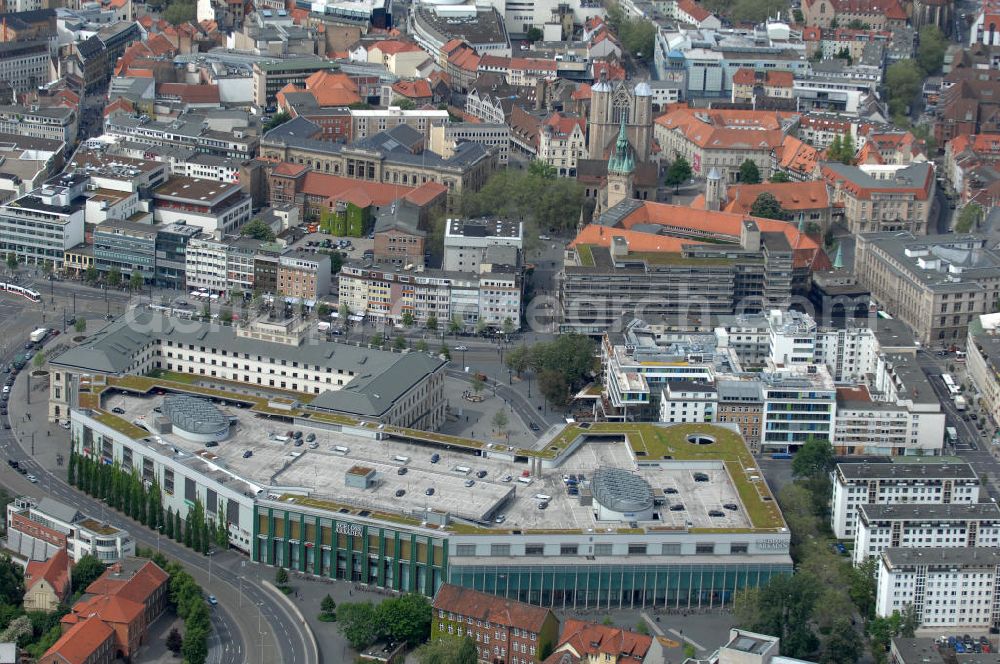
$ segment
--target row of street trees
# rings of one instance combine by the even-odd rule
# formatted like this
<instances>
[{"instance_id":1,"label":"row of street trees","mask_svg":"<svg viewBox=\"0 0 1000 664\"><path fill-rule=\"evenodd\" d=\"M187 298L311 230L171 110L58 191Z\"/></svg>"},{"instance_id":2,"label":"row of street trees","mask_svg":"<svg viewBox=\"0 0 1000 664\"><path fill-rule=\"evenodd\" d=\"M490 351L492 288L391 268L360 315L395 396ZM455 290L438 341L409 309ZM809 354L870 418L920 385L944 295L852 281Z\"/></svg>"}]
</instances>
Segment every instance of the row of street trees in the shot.
<instances>
[{"instance_id":1,"label":"row of street trees","mask_svg":"<svg viewBox=\"0 0 1000 664\"><path fill-rule=\"evenodd\" d=\"M213 544L222 547L228 546L228 535L223 518L217 518L214 525L208 518L201 502L197 500L184 519L170 507L164 512L160 485L155 478L147 485L134 470L126 471L117 463L101 463L85 455L78 454L74 451L69 455L68 478L70 483L88 494L106 501L109 506L122 512L151 529L161 531L164 535L200 552L207 553ZM225 514L225 506L220 504L220 513Z\"/></svg>"},{"instance_id":2,"label":"row of street trees","mask_svg":"<svg viewBox=\"0 0 1000 664\"><path fill-rule=\"evenodd\" d=\"M846 558L837 554L832 545L835 541L829 529L829 497L832 489L828 475L835 464L832 447L828 441L810 440L797 452L792 465L795 480L781 489L778 499L792 535L792 555L796 569L795 575L776 576L759 589L748 589L738 596L735 603L736 622L744 628L781 637L782 653L799 658L815 658L829 664L851 664L864 658L865 635L872 655L878 664L885 662L890 639L894 636L913 636L918 621L912 607L887 618L875 616L877 560L871 559L856 567Z\"/></svg>"},{"instance_id":3,"label":"row of street trees","mask_svg":"<svg viewBox=\"0 0 1000 664\"><path fill-rule=\"evenodd\" d=\"M587 337L577 334L564 334L549 342L540 342L531 346L521 345L508 351L504 359L505 366L520 377L528 368L536 373L538 380L538 388L547 401L555 406L567 405L571 392L580 388L592 377L595 370L595 343Z\"/></svg>"}]
</instances>

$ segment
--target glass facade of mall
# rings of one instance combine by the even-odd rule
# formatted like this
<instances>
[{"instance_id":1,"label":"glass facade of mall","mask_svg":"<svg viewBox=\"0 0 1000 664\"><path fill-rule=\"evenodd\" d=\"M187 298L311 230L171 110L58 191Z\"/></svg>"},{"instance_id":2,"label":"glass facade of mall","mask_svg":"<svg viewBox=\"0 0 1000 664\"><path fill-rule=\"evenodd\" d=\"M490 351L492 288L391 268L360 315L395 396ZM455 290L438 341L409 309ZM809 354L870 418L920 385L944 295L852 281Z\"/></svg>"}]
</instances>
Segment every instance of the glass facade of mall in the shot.
<instances>
[{"instance_id":1,"label":"glass facade of mall","mask_svg":"<svg viewBox=\"0 0 1000 664\"><path fill-rule=\"evenodd\" d=\"M677 563L638 565L616 564L610 560L605 564L452 566L449 571L449 583L474 589L532 604L555 608L594 607L611 609L626 608L712 608L731 603L738 590L763 585L773 576L792 573L792 564L754 563L724 563L694 564L678 559Z\"/></svg>"},{"instance_id":2,"label":"glass facade of mall","mask_svg":"<svg viewBox=\"0 0 1000 664\"><path fill-rule=\"evenodd\" d=\"M326 577L353 581L405 592L416 592L432 597L444 581L447 562L446 540L393 528L256 505L252 557L256 561ZM334 518L336 513L328 512Z\"/></svg>"},{"instance_id":3,"label":"glass facade of mall","mask_svg":"<svg viewBox=\"0 0 1000 664\"><path fill-rule=\"evenodd\" d=\"M554 608L596 606L603 608L639 608L643 607L712 608L731 603L739 589L764 585L773 575L792 574L792 564L739 561L712 563L689 563L678 557L677 561L628 566L610 558L605 564L525 565L449 565L446 539L375 525L264 506L256 506L253 560L320 576L353 581L401 591L433 595L443 581L530 603Z\"/></svg>"}]
</instances>

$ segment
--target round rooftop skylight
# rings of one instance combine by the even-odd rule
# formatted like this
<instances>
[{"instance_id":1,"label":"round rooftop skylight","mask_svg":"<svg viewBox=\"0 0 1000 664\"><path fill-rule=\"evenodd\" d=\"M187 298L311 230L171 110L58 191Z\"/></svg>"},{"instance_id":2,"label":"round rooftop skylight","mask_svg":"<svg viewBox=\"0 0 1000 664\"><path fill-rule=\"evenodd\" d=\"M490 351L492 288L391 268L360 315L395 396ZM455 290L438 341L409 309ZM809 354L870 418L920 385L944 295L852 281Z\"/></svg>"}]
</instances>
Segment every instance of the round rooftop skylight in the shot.
<instances>
[{"instance_id":1,"label":"round rooftop skylight","mask_svg":"<svg viewBox=\"0 0 1000 664\"><path fill-rule=\"evenodd\" d=\"M181 395L168 395L164 400L162 408L162 414L170 420L173 433L192 441L197 442L218 441L227 437L229 428L229 419L207 399Z\"/></svg>"}]
</instances>

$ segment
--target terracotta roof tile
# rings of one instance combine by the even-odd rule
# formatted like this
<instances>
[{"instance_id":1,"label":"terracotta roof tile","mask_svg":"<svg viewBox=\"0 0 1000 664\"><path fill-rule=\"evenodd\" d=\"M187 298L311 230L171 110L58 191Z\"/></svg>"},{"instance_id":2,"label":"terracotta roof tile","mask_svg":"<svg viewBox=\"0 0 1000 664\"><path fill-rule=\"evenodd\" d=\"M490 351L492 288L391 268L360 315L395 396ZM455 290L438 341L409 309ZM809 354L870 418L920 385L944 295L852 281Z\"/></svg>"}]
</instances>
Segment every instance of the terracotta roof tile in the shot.
<instances>
[{"instance_id":1,"label":"terracotta roof tile","mask_svg":"<svg viewBox=\"0 0 1000 664\"><path fill-rule=\"evenodd\" d=\"M549 609L530 605L450 584L442 585L434 599L433 608L439 609L509 627L516 627L531 632L538 633L551 613Z\"/></svg>"},{"instance_id":2,"label":"terracotta roof tile","mask_svg":"<svg viewBox=\"0 0 1000 664\"><path fill-rule=\"evenodd\" d=\"M160 83L157 87L157 95L165 97L178 97L183 103L214 103L218 104L220 101L220 94L218 85L174 83Z\"/></svg>"},{"instance_id":3,"label":"terracotta roof tile","mask_svg":"<svg viewBox=\"0 0 1000 664\"><path fill-rule=\"evenodd\" d=\"M765 183L750 185L732 185L727 190L728 203L725 208L726 212L748 215L753 204L762 193L771 193L786 211L822 209L830 207L830 198L826 183L822 181L806 181L805 182Z\"/></svg>"},{"instance_id":4,"label":"terracotta roof tile","mask_svg":"<svg viewBox=\"0 0 1000 664\"><path fill-rule=\"evenodd\" d=\"M690 16L698 22L701 22L712 16L711 12L692 0L678 0L677 4L677 8Z\"/></svg>"},{"instance_id":5,"label":"terracotta roof tile","mask_svg":"<svg viewBox=\"0 0 1000 664\"><path fill-rule=\"evenodd\" d=\"M113 595L145 605L159 587L167 582L169 578L166 572L151 561L147 561L143 566L128 578L124 578L117 574L115 566L111 566L96 580L87 587L86 592L90 594L102 594Z\"/></svg>"},{"instance_id":6,"label":"terracotta roof tile","mask_svg":"<svg viewBox=\"0 0 1000 664\"><path fill-rule=\"evenodd\" d=\"M416 205L421 206L427 205L443 194L446 194L448 190L446 186L442 184L434 182L427 182L407 193L403 198Z\"/></svg>"},{"instance_id":7,"label":"terracotta roof tile","mask_svg":"<svg viewBox=\"0 0 1000 664\"><path fill-rule=\"evenodd\" d=\"M301 190L307 195L316 196L322 196L326 199L342 196L353 190L362 191L374 205L381 206L388 204L411 191L412 187L390 184L361 181L355 179L322 173L310 172L305 175Z\"/></svg>"},{"instance_id":8,"label":"terracotta roof tile","mask_svg":"<svg viewBox=\"0 0 1000 664\"><path fill-rule=\"evenodd\" d=\"M69 591L70 579L70 561L65 548L61 548L45 562L29 561L27 565L25 577L25 589L28 590L43 579L47 581L58 597L65 598Z\"/></svg>"},{"instance_id":9,"label":"terracotta roof tile","mask_svg":"<svg viewBox=\"0 0 1000 664\"><path fill-rule=\"evenodd\" d=\"M73 606L72 612L81 618L98 617L105 622L129 625L144 612L144 605L138 602L118 596L103 594L81 600Z\"/></svg>"},{"instance_id":10,"label":"terracotta roof tile","mask_svg":"<svg viewBox=\"0 0 1000 664\"><path fill-rule=\"evenodd\" d=\"M307 166L299 164L295 164L288 162L280 162L272 171L273 173L278 175L295 177L303 173L308 170Z\"/></svg>"},{"instance_id":11,"label":"terracotta roof tile","mask_svg":"<svg viewBox=\"0 0 1000 664\"><path fill-rule=\"evenodd\" d=\"M392 55L405 52L418 52L422 50L419 46L414 43L398 40L386 40L377 42L370 47L369 51L376 48L385 55Z\"/></svg>"},{"instance_id":12,"label":"terracotta roof tile","mask_svg":"<svg viewBox=\"0 0 1000 664\"><path fill-rule=\"evenodd\" d=\"M92 654L103 644L114 637L113 629L96 617L89 618L70 627L42 657L57 656L69 664L84 664Z\"/></svg>"},{"instance_id":13,"label":"terracotta roof tile","mask_svg":"<svg viewBox=\"0 0 1000 664\"><path fill-rule=\"evenodd\" d=\"M409 81L399 81L393 84L392 88L394 92L400 95L411 99L418 98L428 98L432 96L432 92L429 82L423 79Z\"/></svg>"},{"instance_id":14,"label":"terracotta roof tile","mask_svg":"<svg viewBox=\"0 0 1000 664\"><path fill-rule=\"evenodd\" d=\"M579 655L595 656L608 655L614 661L629 659L640 661L644 660L652 644L652 637L623 629L572 619L568 619L564 622L557 650L565 644L570 646Z\"/></svg>"}]
</instances>

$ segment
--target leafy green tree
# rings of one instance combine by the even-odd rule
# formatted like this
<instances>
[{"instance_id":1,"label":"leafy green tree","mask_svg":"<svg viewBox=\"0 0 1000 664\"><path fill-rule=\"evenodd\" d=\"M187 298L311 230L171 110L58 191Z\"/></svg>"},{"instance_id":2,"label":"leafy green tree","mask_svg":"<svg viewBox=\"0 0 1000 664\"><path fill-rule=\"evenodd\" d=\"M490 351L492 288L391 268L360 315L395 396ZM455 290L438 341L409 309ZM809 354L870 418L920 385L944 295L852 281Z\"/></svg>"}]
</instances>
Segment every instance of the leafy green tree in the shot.
<instances>
[{"instance_id":1,"label":"leafy green tree","mask_svg":"<svg viewBox=\"0 0 1000 664\"><path fill-rule=\"evenodd\" d=\"M430 315L427 319L425 325L426 329L432 331L436 331L438 327L438 318L434 315Z\"/></svg>"},{"instance_id":2,"label":"leafy green tree","mask_svg":"<svg viewBox=\"0 0 1000 664\"><path fill-rule=\"evenodd\" d=\"M471 386L474 393L478 394L484 390L485 384L484 380L477 374L473 376L471 382Z\"/></svg>"},{"instance_id":3,"label":"leafy green tree","mask_svg":"<svg viewBox=\"0 0 1000 664\"><path fill-rule=\"evenodd\" d=\"M908 124L907 114L909 106L914 100L922 85L924 76L920 67L916 61L909 59L895 62L886 71L884 82L888 99L889 111L896 124Z\"/></svg>"},{"instance_id":4,"label":"leafy green tree","mask_svg":"<svg viewBox=\"0 0 1000 664\"><path fill-rule=\"evenodd\" d=\"M413 326L415 322L414 317L411 311L407 311L402 314L401 321L404 326L408 328Z\"/></svg>"},{"instance_id":5,"label":"leafy green tree","mask_svg":"<svg viewBox=\"0 0 1000 664\"><path fill-rule=\"evenodd\" d=\"M519 377L529 367L530 351L527 346L522 344L508 351L504 359L504 364Z\"/></svg>"},{"instance_id":6,"label":"leafy green tree","mask_svg":"<svg viewBox=\"0 0 1000 664\"><path fill-rule=\"evenodd\" d=\"M500 435L506 435L506 428L509 423L509 420L505 411L502 409L497 410L492 419L492 423L496 432Z\"/></svg>"},{"instance_id":7,"label":"leafy green tree","mask_svg":"<svg viewBox=\"0 0 1000 664\"><path fill-rule=\"evenodd\" d=\"M280 586L278 587L284 586L288 583L289 577L286 569L281 567L277 567L275 574L275 585Z\"/></svg>"},{"instance_id":8,"label":"leafy green tree","mask_svg":"<svg viewBox=\"0 0 1000 664\"><path fill-rule=\"evenodd\" d=\"M478 192L462 195L461 208L464 215L476 217L490 215L524 219L528 225L537 228L552 228L569 229L574 228L579 220L583 202L583 189L573 178L548 178L540 166L525 170L506 169L496 172ZM435 220L431 243L435 247L442 247L445 216Z\"/></svg>"},{"instance_id":9,"label":"leafy green tree","mask_svg":"<svg viewBox=\"0 0 1000 664\"><path fill-rule=\"evenodd\" d=\"M229 542L228 531L226 527L225 519L221 517L216 519L215 540L216 545L223 548L228 548Z\"/></svg>"},{"instance_id":10,"label":"leafy green tree","mask_svg":"<svg viewBox=\"0 0 1000 664\"><path fill-rule=\"evenodd\" d=\"M690 163L682 156L679 156L673 160L668 168L666 176L665 183L675 187L675 193L679 190L679 186L691 178L693 173Z\"/></svg>"},{"instance_id":11,"label":"leafy green tree","mask_svg":"<svg viewBox=\"0 0 1000 664\"><path fill-rule=\"evenodd\" d=\"M413 100L401 97L398 97L393 100L392 105L398 107L402 110L412 110L416 109L416 105Z\"/></svg>"},{"instance_id":12,"label":"leafy green tree","mask_svg":"<svg viewBox=\"0 0 1000 664\"><path fill-rule=\"evenodd\" d=\"M4 552L0 554L0 601L5 604L14 605L19 605L22 600L24 591L24 585L23 570L14 562L8 553Z\"/></svg>"},{"instance_id":13,"label":"leafy green tree","mask_svg":"<svg viewBox=\"0 0 1000 664\"><path fill-rule=\"evenodd\" d=\"M443 357L448 361L452 360L451 359L451 355L449 350L447 346L443 342L439 349L438 354Z\"/></svg>"},{"instance_id":14,"label":"leafy green tree","mask_svg":"<svg viewBox=\"0 0 1000 664\"><path fill-rule=\"evenodd\" d=\"M422 339L416 341L414 345L414 349L418 352L426 352L429 350L429 346L426 340Z\"/></svg>"},{"instance_id":15,"label":"leafy green tree","mask_svg":"<svg viewBox=\"0 0 1000 664\"><path fill-rule=\"evenodd\" d=\"M695 658L696 654L696 650L694 646L689 642L685 642L683 649L683 654L686 659L691 659Z\"/></svg>"},{"instance_id":16,"label":"leafy green tree","mask_svg":"<svg viewBox=\"0 0 1000 664\"><path fill-rule=\"evenodd\" d=\"M122 282L122 275L120 271L116 268L111 268L108 273L106 279L109 286L114 287L119 287Z\"/></svg>"},{"instance_id":17,"label":"leafy green tree","mask_svg":"<svg viewBox=\"0 0 1000 664\"><path fill-rule=\"evenodd\" d=\"M378 626L380 638L389 638L395 641L405 641L409 646L414 646L427 640L430 634L431 620L431 606L427 597L414 593L410 593L399 598L387 599L376 607L376 622Z\"/></svg>"},{"instance_id":18,"label":"leafy green tree","mask_svg":"<svg viewBox=\"0 0 1000 664\"><path fill-rule=\"evenodd\" d=\"M105 570L104 564L95 556L88 554L81 557L74 566L72 572L72 586L74 592L80 592L85 590L89 585L103 574Z\"/></svg>"},{"instance_id":19,"label":"leafy green tree","mask_svg":"<svg viewBox=\"0 0 1000 664\"><path fill-rule=\"evenodd\" d=\"M865 622L871 620L875 614L875 606L877 594L877 572L879 563L877 557L869 557L859 565L849 567L849 595Z\"/></svg>"},{"instance_id":20,"label":"leafy green tree","mask_svg":"<svg viewBox=\"0 0 1000 664\"><path fill-rule=\"evenodd\" d=\"M339 308L339 315L342 320L342 322L346 324L348 318L351 314L350 309L346 303L342 303Z\"/></svg>"},{"instance_id":21,"label":"leafy green tree","mask_svg":"<svg viewBox=\"0 0 1000 664\"><path fill-rule=\"evenodd\" d=\"M860 653L859 642L860 636L847 618L841 617L835 620L830 631L822 640L822 647L820 660L821 664L853 664L858 661Z\"/></svg>"},{"instance_id":22,"label":"leafy green tree","mask_svg":"<svg viewBox=\"0 0 1000 664\"><path fill-rule=\"evenodd\" d=\"M787 173L783 171L776 170L772 174L770 178L770 182L775 183L786 183L791 181L791 180Z\"/></svg>"},{"instance_id":23,"label":"leafy green tree","mask_svg":"<svg viewBox=\"0 0 1000 664\"><path fill-rule=\"evenodd\" d=\"M46 360L46 355L44 351L40 351L34 355L32 359L34 365L36 369L40 369L44 364Z\"/></svg>"},{"instance_id":24,"label":"leafy green tree","mask_svg":"<svg viewBox=\"0 0 1000 664\"><path fill-rule=\"evenodd\" d=\"M274 230L261 219L253 219L240 229L240 235L243 236L266 242L273 242L275 238Z\"/></svg>"},{"instance_id":25,"label":"leafy green tree","mask_svg":"<svg viewBox=\"0 0 1000 664\"><path fill-rule=\"evenodd\" d=\"M129 287L132 292L137 291L141 289L144 283L144 278L142 272L139 270L134 270L130 276L129 283Z\"/></svg>"},{"instance_id":26,"label":"leafy green tree","mask_svg":"<svg viewBox=\"0 0 1000 664\"><path fill-rule=\"evenodd\" d=\"M175 0L161 13L162 18L173 25L177 25L196 20L196 7L195 3L184 0Z\"/></svg>"},{"instance_id":27,"label":"leafy green tree","mask_svg":"<svg viewBox=\"0 0 1000 664\"><path fill-rule=\"evenodd\" d=\"M53 264L51 260L47 260L43 262L42 270L44 275L47 277L51 276L53 274L54 268Z\"/></svg>"},{"instance_id":28,"label":"leafy green tree","mask_svg":"<svg viewBox=\"0 0 1000 664\"><path fill-rule=\"evenodd\" d=\"M87 284L92 285L96 283L100 276L98 271L96 267L91 265L85 269L83 277Z\"/></svg>"},{"instance_id":29,"label":"leafy green tree","mask_svg":"<svg viewBox=\"0 0 1000 664\"><path fill-rule=\"evenodd\" d=\"M13 271L17 269L19 261L17 255L13 252L7 253L6 260L7 266L9 270Z\"/></svg>"},{"instance_id":30,"label":"leafy green tree","mask_svg":"<svg viewBox=\"0 0 1000 664\"><path fill-rule=\"evenodd\" d=\"M501 330L504 334L508 336L514 333L516 330L512 319L509 316L504 318L501 325Z\"/></svg>"},{"instance_id":31,"label":"leafy green tree","mask_svg":"<svg viewBox=\"0 0 1000 664\"><path fill-rule=\"evenodd\" d=\"M774 195L769 192L762 192L755 200L750 209L750 214L757 217L784 221L789 220L791 216L781 205Z\"/></svg>"},{"instance_id":32,"label":"leafy green tree","mask_svg":"<svg viewBox=\"0 0 1000 664\"><path fill-rule=\"evenodd\" d=\"M321 600L321 610L324 614L333 615L336 609L336 604L332 597L328 594Z\"/></svg>"},{"instance_id":33,"label":"leafy green tree","mask_svg":"<svg viewBox=\"0 0 1000 664\"><path fill-rule=\"evenodd\" d=\"M983 210L981 206L976 203L968 203L961 210L954 228L955 232L960 233L968 233L978 226L983 217Z\"/></svg>"},{"instance_id":34,"label":"leafy green tree","mask_svg":"<svg viewBox=\"0 0 1000 664\"><path fill-rule=\"evenodd\" d=\"M916 59L920 67L927 76L935 75L941 71L944 61L944 56L948 46L948 40L939 28L933 24L926 24L919 30L919 42L917 50Z\"/></svg>"},{"instance_id":35,"label":"leafy green tree","mask_svg":"<svg viewBox=\"0 0 1000 664\"><path fill-rule=\"evenodd\" d=\"M742 184L759 184L761 181L761 176L757 165L752 159L746 159L741 165L739 171L739 179Z\"/></svg>"},{"instance_id":36,"label":"leafy green tree","mask_svg":"<svg viewBox=\"0 0 1000 664\"><path fill-rule=\"evenodd\" d=\"M397 335L393 341L393 349L401 351L407 347L407 343L405 338L401 335Z\"/></svg>"},{"instance_id":37,"label":"leafy green tree","mask_svg":"<svg viewBox=\"0 0 1000 664\"><path fill-rule=\"evenodd\" d=\"M540 159L534 159L529 165L528 172L532 175L539 177L543 179L551 180L556 178L558 174L557 169L553 166Z\"/></svg>"},{"instance_id":38,"label":"leafy green tree","mask_svg":"<svg viewBox=\"0 0 1000 664\"><path fill-rule=\"evenodd\" d=\"M635 629L636 632L643 635L649 635L649 627L645 620L640 619L636 624Z\"/></svg>"},{"instance_id":39,"label":"leafy green tree","mask_svg":"<svg viewBox=\"0 0 1000 664\"><path fill-rule=\"evenodd\" d=\"M376 612L376 607L370 602L362 603L345 603L338 606L337 611L337 624L339 629L353 649L359 651L375 642L379 637L380 632Z\"/></svg>"},{"instance_id":40,"label":"leafy green tree","mask_svg":"<svg viewBox=\"0 0 1000 664\"><path fill-rule=\"evenodd\" d=\"M638 60L645 60L651 58L654 53L655 26L651 21L632 18L626 15L625 11L617 3L613 3L608 6L607 13L608 24L619 39L624 50Z\"/></svg>"},{"instance_id":41,"label":"leafy green tree","mask_svg":"<svg viewBox=\"0 0 1000 664\"><path fill-rule=\"evenodd\" d=\"M172 507L169 505L164 523L164 535L171 539L175 539L174 522L174 515Z\"/></svg>"},{"instance_id":42,"label":"leafy green tree","mask_svg":"<svg viewBox=\"0 0 1000 664\"><path fill-rule=\"evenodd\" d=\"M263 130L265 133L291 120L292 116L284 110L281 110L270 118L263 126Z\"/></svg>"},{"instance_id":43,"label":"leafy green tree","mask_svg":"<svg viewBox=\"0 0 1000 664\"><path fill-rule=\"evenodd\" d=\"M444 635L424 644L414 651L414 656L419 664L477 664L478 658L475 643L469 636L460 638Z\"/></svg>"},{"instance_id":44,"label":"leafy green tree","mask_svg":"<svg viewBox=\"0 0 1000 664\"><path fill-rule=\"evenodd\" d=\"M380 348L385 344L385 337L381 334L376 333L372 336L369 342L370 345L375 347Z\"/></svg>"},{"instance_id":45,"label":"leafy green tree","mask_svg":"<svg viewBox=\"0 0 1000 664\"><path fill-rule=\"evenodd\" d=\"M174 512L174 525L173 532L175 541L183 541L182 522L180 515L180 510Z\"/></svg>"},{"instance_id":46,"label":"leafy green tree","mask_svg":"<svg viewBox=\"0 0 1000 664\"><path fill-rule=\"evenodd\" d=\"M183 644L183 640L181 635L177 628L173 628L169 633L164 644L168 650L176 656L180 654Z\"/></svg>"},{"instance_id":47,"label":"leafy green tree","mask_svg":"<svg viewBox=\"0 0 1000 664\"><path fill-rule=\"evenodd\" d=\"M832 470L834 463L833 445L827 440L811 437L800 447L792 461L792 470L795 477L809 478L822 477L826 475Z\"/></svg>"},{"instance_id":48,"label":"leafy green tree","mask_svg":"<svg viewBox=\"0 0 1000 664\"><path fill-rule=\"evenodd\" d=\"M564 406L568 401L568 396L569 386L565 378L564 374L556 370L548 369L544 369L538 375L538 389L547 402L555 406Z\"/></svg>"},{"instance_id":49,"label":"leafy green tree","mask_svg":"<svg viewBox=\"0 0 1000 664\"><path fill-rule=\"evenodd\" d=\"M462 331L463 327L457 318L453 316L449 322L449 327L448 332L453 335L455 335Z\"/></svg>"},{"instance_id":50,"label":"leafy green tree","mask_svg":"<svg viewBox=\"0 0 1000 664\"><path fill-rule=\"evenodd\" d=\"M761 588L749 589L739 594L735 603L734 610L739 625L752 631L778 636L781 640L783 653L795 658L804 658L816 650L819 642L810 627L810 621L820 593L814 578L809 574L799 573L792 576L782 575L773 577Z\"/></svg>"},{"instance_id":51,"label":"leafy green tree","mask_svg":"<svg viewBox=\"0 0 1000 664\"><path fill-rule=\"evenodd\" d=\"M78 334L82 334L86 330L87 324L86 319L81 316L76 319L76 321L74 324L74 329Z\"/></svg>"},{"instance_id":52,"label":"leafy green tree","mask_svg":"<svg viewBox=\"0 0 1000 664\"><path fill-rule=\"evenodd\" d=\"M182 646L182 653L185 664L204 664L207 658L208 652L207 641L208 631L202 629L187 627Z\"/></svg>"},{"instance_id":53,"label":"leafy green tree","mask_svg":"<svg viewBox=\"0 0 1000 664\"><path fill-rule=\"evenodd\" d=\"M534 26L530 27L526 34L526 40L533 43L539 41L543 38L543 34L542 30Z\"/></svg>"}]
</instances>

